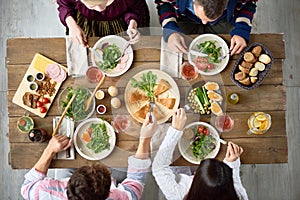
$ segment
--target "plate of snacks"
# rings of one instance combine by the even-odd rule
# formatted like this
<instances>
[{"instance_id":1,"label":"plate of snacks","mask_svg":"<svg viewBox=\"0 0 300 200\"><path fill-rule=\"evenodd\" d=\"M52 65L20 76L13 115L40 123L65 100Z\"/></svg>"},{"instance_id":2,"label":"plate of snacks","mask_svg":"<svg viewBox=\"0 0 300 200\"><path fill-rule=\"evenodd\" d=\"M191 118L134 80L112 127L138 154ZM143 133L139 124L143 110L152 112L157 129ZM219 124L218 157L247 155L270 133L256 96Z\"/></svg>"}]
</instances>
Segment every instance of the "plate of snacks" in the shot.
<instances>
[{"instance_id":1,"label":"plate of snacks","mask_svg":"<svg viewBox=\"0 0 300 200\"><path fill-rule=\"evenodd\" d=\"M192 111L197 114L204 115L209 115L212 113L218 116L222 115L223 111L221 106L224 99L219 85L218 83L210 81L206 82L202 81L201 82L197 82L193 84L191 88L188 92L186 96L186 103L185 108Z\"/></svg>"},{"instance_id":2,"label":"plate of snacks","mask_svg":"<svg viewBox=\"0 0 300 200\"><path fill-rule=\"evenodd\" d=\"M225 41L220 37L216 35L212 34L201 34L192 41L189 47L188 59L189 63L193 64L198 70L198 73L205 75L214 75L219 73L224 70L227 65L229 61L229 49Z\"/></svg>"},{"instance_id":3,"label":"plate of snacks","mask_svg":"<svg viewBox=\"0 0 300 200\"><path fill-rule=\"evenodd\" d=\"M232 70L231 75L231 80L238 86L244 89L249 90L254 89L259 86L267 75L272 65L274 58L272 54L263 44L257 43L253 43L245 49L237 60Z\"/></svg>"},{"instance_id":4,"label":"plate of snacks","mask_svg":"<svg viewBox=\"0 0 300 200\"><path fill-rule=\"evenodd\" d=\"M204 122L194 122L187 125L183 130L183 134L181 138L178 143L179 150L181 154L185 159L191 163L196 164L200 164L201 160L209 158L215 158L219 152L220 146L220 140L219 135L216 129L212 126Z\"/></svg>"},{"instance_id":5,"label":"plate of snacks","mask_svg":"<svg viewBox=\"0 0 300 200\"><path fill-rule=\"evenodd\" d=\"M125 39L119 36L114 35L111 35L103 37L96 42L93 48L92 54L91 56L93 65L99 67L106 75L110 77L114 77L119 76L126 72L130 67L133 61L133 50L131 46L126 47L128 43ZM125 47L126 49L124 55L121 57L122 53ZM99 55L103 57L100 61L99 59ZM120 56L121 58L119 61L118 59ZM97 52L98 56L94 54L96 54Z\"/></svg>"},{"instance_id":6,"label":"plate of snacks","mask_svg":"<svg viewBox=\"0 0 300 200\"><path fill-rule=\"evenodd\" d=\"M76 129L74 135L74 145L78 153L83 157L89 160L100 160L108 156L113 150L115 145L116 139L115 133L113 127L106 121L99 118L91 118L80 123Z\"/></svg>"}]
</instances>

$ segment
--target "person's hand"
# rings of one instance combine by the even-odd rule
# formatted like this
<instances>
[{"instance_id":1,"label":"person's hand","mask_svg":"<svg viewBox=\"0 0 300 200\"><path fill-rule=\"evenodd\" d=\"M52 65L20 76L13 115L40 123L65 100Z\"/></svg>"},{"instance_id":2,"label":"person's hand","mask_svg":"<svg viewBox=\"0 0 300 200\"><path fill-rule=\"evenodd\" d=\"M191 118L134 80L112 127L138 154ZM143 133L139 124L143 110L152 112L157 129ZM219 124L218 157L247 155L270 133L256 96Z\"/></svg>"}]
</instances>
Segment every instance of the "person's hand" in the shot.
<instances>
[{"instance_id":1,"label":"person's hand","mask_svg":"<svg viewBox=\"0 0 300 200\"><path fill-rule=\"evenodd\" d=\"M158 125L156 120L154 116L152 114L148 113L147 114L145 120L141 128L140 133L140 139L151 138L158 128ZM152 119L152 123L150 123L150 115L152 115L151 117Z\"/></svg>"},{"instance_id":2,"label":"person's hand","mask_svg":"<svg viewBox=\"0 0 300 200\"><path fill-rule=\"evenodd\" d=\"M138 42L140 38L140 34L137 29L137 22L135 20L131 20L127 30L127 33L130 39L129 40L130 44L134 44Z\"/></svg>"},{"instance_id":3,"label":"person's hand","mask_svg":"<svg viewBox=\"0 0 300 200\"><path fill-rule=\"evenodd\" d=\"M172 119L172 127L180 131L182 131L185 125L187 119L185 111L183 108L181 108L177 109L173 114Z\"/></svg>"},{"instance_id":4,"label":"person's hand","mask_svg":"<svg viewBox=\"0 0 300 200\"><path fill-rule=\"evenodd\" d=\"M188 48L185 43L184 37L179 33L173 33L169 36L168 41L168 46L170 50L180 53L186 53L187 55L188 51Z\"/></svg>"},{"instance_id":5,"label":"person's hand","mask_svg":"<svg viewBox=\"0 0 300 200\"><path fill-rule=\"evenodd\" d=\"M81 45L85 47L88 45L87 40L85 35L82 29L81 28L71 16L69 16L68 18L67 16L66 22L69 29L69 36L73 42L74 41L77 42Z\"/></svg>"},{"instance_id":6,"label":"person's hand","mask_svg":"<svg viewBox=\"0 0 300 200\"><path fill-rule=\"evenodd\" d=\"M72 144L72 139L70 139L67 137L63 135L56 135L54 136L53 136L49 142L47 147L46 148L52 152L55 153L57 153L64 150L68 149Z\"/></svg>"},{"instance_id":7,"label":"person's hand","mask_svg":"<svg viewBox=\"0 0 300 200\"><path fill-rule=\"evenodd\" d=\"M229 162L233 162L238 159L243 152L243 148L231 142L228 142L227 150L225 158L225 160Z\"/></svg>"},{"instance_id":8,"label":"person's hand","mask_svg":"<svg viewBox=\"0 0 300 200\"><path fill-rule=\"evenodd\" d=\"M234 35L231 39L230 49L231 51L231 56L235 54L238 54L242 52L243 50L247 45L246 41L243 37L236 35Z\"/></svg>"}]
</instances>

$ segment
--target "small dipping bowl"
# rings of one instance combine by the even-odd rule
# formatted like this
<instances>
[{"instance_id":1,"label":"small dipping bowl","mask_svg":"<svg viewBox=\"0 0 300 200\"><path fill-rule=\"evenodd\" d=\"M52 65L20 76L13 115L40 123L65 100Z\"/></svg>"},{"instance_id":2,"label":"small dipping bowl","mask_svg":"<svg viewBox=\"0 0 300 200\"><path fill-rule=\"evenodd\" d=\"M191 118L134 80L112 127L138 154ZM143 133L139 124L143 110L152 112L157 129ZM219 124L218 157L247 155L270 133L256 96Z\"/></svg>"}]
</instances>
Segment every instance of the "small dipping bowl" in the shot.
<instances>
[{"instance_id":1,"label":"small dipping bowl","mask_svg":"<svg viewBox=\"0 0 300 200\"><path fill-rule=\"evenodd\" d=\"M27 82L31 83L32 82L33 82L35 78L34 77L32 74L28 74L26 78Z\"/></svg>"},{"instance_id":2,"label":"small dipping bowl","mask_svg":"<svg viewBox=\"0 0 300 200\"><path fill-rule=\"evenodd\" d=\"M98 105L96 109L97 113L101 115L105 113L106 111L106 106L102 104L101 104L99 105Z\"/></svg>"},{"instance_id":3,"label":"small dipping bowl","mask_svg":"<svg viewBox=\"0 0 300 200\"><path fill-rule=\"evenodd\" d=\"M27 116L22 116L22 117L18 119L17 126L18 130L22 132L23 133L27 133L32 129L34 128L34 122L32 118Z\"/></svg>"},{"instance_id":4,"label":"small dipping bowl","mask_svg":"<svg viewBox=\"0 0 300 200\"><path fill-rule=\"evenodd\" d=\"M35 78L37 81L43 81L45 77L45 74L42 72L37 72Z\"/></svg>"},{"instance_id":5,"label":"small dipping bowl","mask_svg":"<svg viewBox=\"0 0 300 200\"><path fill-rule=\"evenodd\" d=\"M37 91L38 87L38 84L35 82L31 82L29 85L29 90L33 91Z\"/></svg>"},{"instance_id":6,"label":"small dipping bowl","mask_svg":"<svg viewBox=\"0 0 300 200\"><path fill-rule=\"evenodd\" d=\"M97 90L96 94L95 95L96 99L101 100L105 97L105 93L101 90Z\"/></svg>"}]
</instances>

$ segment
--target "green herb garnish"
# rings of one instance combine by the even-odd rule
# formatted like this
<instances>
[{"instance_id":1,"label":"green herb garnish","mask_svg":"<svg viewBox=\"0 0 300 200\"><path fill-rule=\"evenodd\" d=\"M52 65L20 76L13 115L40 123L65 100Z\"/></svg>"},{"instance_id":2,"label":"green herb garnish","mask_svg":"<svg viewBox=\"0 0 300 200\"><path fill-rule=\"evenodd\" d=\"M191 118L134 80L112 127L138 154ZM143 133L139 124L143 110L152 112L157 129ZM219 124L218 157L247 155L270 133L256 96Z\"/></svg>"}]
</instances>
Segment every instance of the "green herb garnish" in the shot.
<instances>
[{"instance_id":1,"label":"green herb garnish","mask_svg":"<svg viewBox=\"0 0 300 200\"><path fill-rule=\"evenodd\" d=\"M208 59L210 63L219 63L220 61L218 59L221 54L220 51L222 47L217 48L215 44L217 42L215 41L206 41L204 42L197 45L197 46L200 51L200 52L204 53L208 55Z\"/></svg>"},{"instance_id":2,"label":"green herb garnish","mask_svg":"<svg viewBox=\"0 0 300 200\"><path fill-rule=\"evenodd\" d=\"M99 68L106 71L107 70L111 70L115 68L119 62L120 61L115 61L121 56L121 52L119 48L114 44L110 44L112 45L109 45L103 49L102 48L103 54L103 62L99 62L95 63L99 66Z\"/></svg>"},{"instance_id":3,"label":"green herb garnish","mask_svg":"<svg viewBox=\"0 0 300 200\"><path fill-rule=\"evenodd\" d=\"M134 88L138 88L146 92L149 99L150 100L154 100L155 94L154 88L156 85L157 75L155 75L150 71L146 72L148 73L143 73L140 79L142 80L138 81L136 79L132 78L131 79L132 83L131 83Z\"/></svg>"}]
</instances>

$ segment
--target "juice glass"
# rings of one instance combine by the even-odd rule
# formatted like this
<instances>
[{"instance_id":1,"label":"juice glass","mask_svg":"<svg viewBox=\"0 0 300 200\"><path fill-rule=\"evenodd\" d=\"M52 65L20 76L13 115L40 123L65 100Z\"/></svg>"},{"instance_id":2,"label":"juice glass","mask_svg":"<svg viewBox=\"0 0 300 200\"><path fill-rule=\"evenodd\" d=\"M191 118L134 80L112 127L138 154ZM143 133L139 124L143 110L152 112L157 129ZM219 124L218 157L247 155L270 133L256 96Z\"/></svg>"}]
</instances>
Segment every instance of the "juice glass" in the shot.
<instances>
[{"instance_id":1,"label":"juice glass","mask_svg":"<svg viewBox=\"0 0 300 200\"><path fill-rule=\"evenodd\" d=\"M198 77L198 73L196 68L194 66L187 62L184 62L181 67L181 74L184 79L188 80L192 80Z\"/></svg>"},{"instance_id":2,"label":"juice glass","mask_svg":"<svg viewBox=\"0 0 300 200\"><path fill-rule=\"evenodd\" d=\"M248 120L248 125L249 129L247 133L250 134L263 134L267 132L271 126L271 117L270 115L263 112L256 112L252 114Z\"/></svg>"},{"instance_id":3,"label":"juice glass","mask_svg":"<svg viewBox=\"0 0 300 200\"><path fill-rule=\"evenodd\" d=\"M223 132L228 132L233 129L234 124L234 120L227 114L224 114L220 116L216 116L214 121L215 127L216 127L218 131Z\"/></svg>"},{"instance_id":4,"label":"juice glass","mask_svg":"<svg viewBox=\"0 0 300 200\"><path fill-rule=\"evenodd\" d=\"M97 67L95 66L91 66L87 69L86 73L86 77L89 82L94 83L98 83L103 76L103 72Z\"/></svg>"},{"instance_id":5,"label":"juice glass","mask_svg":"<svg viewBox=\"0 0 300 200\"><path fill-rule=\"evenodd\" d=\"M130 125L130 119L129 121L128 117L120 115L117 115L112 122L113 127L114 127L116 132L118 133L125 132Z\"/></svg>"}]
</instances>

